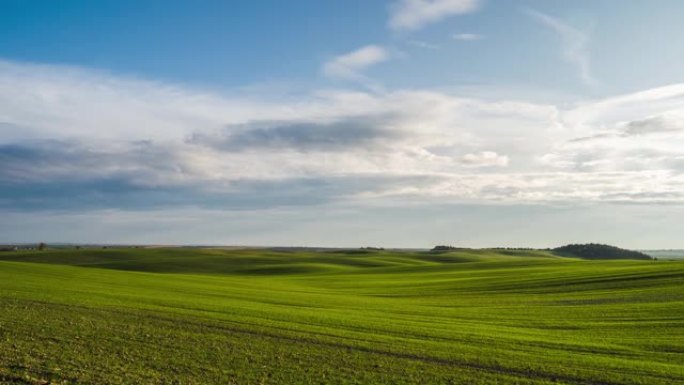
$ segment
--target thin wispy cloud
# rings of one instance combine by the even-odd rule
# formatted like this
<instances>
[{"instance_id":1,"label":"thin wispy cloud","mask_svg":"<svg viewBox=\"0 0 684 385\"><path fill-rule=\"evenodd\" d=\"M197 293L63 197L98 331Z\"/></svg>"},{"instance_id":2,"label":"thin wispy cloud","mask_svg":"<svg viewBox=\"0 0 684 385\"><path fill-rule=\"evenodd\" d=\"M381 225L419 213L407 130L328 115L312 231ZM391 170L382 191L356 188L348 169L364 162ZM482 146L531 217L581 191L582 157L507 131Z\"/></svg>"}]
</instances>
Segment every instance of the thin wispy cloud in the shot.
<instances>
[{"instance_id":1,"label":"thin wispy cloud","mask_svg":"<svg viewBox=\"0 0 684 385\"><path fill-rule=\"evenodd\" d=\"M481 0L398 0L391 6L389 24L390 28L394 30L411 31L420 29L427 25L441 21L451 16L466 14L476 11L480 6Z\"/></svg>"},{"instance_id":2,"label":"thin wispy cloud","mask_svg":"<svg viewBox=\"0 0 684 385\"><path fill-rule=\"evenodd\" d=\"M365 79L363 71L379 63L386 61L390 58L389 52L383 47L376 45L367 45L352 51L333 58L323 65L322 71L325 76L332 78L357 81Z\"/></svg>"},{"instance_id":3,"label":"thin wispy cloud","mask_svg":"<svg viewBox=\"0 0 684 385\"><path fill-rule=\"evenodd\" d=\"M455 33L451 35L451 39L462 41L475 41L484 39L484 36L480 34L470 33Z\"/></svg>"},{"instance_id":4,"label":"thin wispy cloud","mask_svg":"<svg viewBox=\"0 0 684 385\"><path fill-rule=\"evenodd\" d=\"M420 40L409 40L407 43L412 46L430 50L436 50L441 49L439 45Z\"/></svg>"},{"instance_id":5,"label":"thin wispy cloud","mask_svg":"<svg viewBox=\"0 0 684 385\"><path fill-rule=\"evenodd\" d=\"M577 68L579 78L585 85L592 86L596 86L599 82L593 77L591 66L591 57L588 45L590 39L588 33L572 26L555 17L533 9L526 9L525 11L528 15L559 35L563 42L563 47L562 52L565 59Z\"/></svg>"}]
</instances>

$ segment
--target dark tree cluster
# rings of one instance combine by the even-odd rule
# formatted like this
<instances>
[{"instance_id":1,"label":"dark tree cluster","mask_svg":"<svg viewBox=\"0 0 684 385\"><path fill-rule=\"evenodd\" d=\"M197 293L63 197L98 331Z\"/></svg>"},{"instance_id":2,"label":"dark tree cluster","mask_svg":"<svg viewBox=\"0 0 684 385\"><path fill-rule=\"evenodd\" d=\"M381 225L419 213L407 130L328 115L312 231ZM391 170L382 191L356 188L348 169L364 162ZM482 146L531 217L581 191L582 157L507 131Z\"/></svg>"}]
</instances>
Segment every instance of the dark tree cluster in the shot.
<instances>
[{"instance_id":1,"label":"dark tree cluster","mask_svg":"<svg viewBox=\"0 0 684 385\"><path fill-rule=\"evenodd\" d=\"M564 255L568 255L585 259L652 259L649 255L636 251L624 249L613 246L601 244L589 243L591 244L571 244L553 249L554 252Z\"/></svg>"}]
</instances>

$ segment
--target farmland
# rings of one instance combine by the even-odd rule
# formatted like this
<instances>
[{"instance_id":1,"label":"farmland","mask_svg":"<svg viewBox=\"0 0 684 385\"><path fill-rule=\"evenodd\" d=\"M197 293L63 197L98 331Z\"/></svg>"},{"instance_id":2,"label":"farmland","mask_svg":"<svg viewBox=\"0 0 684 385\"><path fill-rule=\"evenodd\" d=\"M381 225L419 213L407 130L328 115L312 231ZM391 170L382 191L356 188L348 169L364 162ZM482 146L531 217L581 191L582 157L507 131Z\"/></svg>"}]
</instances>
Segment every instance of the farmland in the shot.
<instances>
[{"instance_id":1,"label":"farmland","mask_svg":"<svg viewBox=\"0 0 684 385\"><path fill-rule=\"evenodd\" d=\"M677 261L619 260L591 261L558 256L546 251L500 250L456 250L437 253L424 251L217 249L171 248L143 249L130 248L4 252L0 256L0 383L15 384L459 384L684 384L684 263Z\"/></svg>"}]
</instances>

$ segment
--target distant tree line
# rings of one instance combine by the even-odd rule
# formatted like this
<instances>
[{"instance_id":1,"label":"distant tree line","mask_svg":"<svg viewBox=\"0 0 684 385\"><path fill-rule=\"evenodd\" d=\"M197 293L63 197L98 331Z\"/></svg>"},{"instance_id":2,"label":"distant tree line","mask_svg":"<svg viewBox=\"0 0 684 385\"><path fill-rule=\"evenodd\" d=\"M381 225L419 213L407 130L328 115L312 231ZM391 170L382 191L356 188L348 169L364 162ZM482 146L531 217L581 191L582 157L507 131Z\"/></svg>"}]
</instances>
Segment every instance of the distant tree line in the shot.
<instances>
[{"instance_id":1,"label":"distant tree line","mask_svg":"<svg viewBox=\"0 0 684 385\"><path fill-rule=\"evenodd\" d=\"M9 252L23 250L39 250L41 251L46 249L47 245L43 242L40 243L36 245L27 244L15 245L0 245L0 252Z\"/></svg>"},{"instance_id":2,"label":"distant tree line","mask_svg":"<svg viewBox=\"0 0 684 385\"><path fill-rule=\"evenodd\" d=\"M555 248L547 248L543 249L519 247L504 247L488 248L488 250L507 251L533 251L537 250L544 251L550 251L563 256L570 257L574 257L586 259L594 259L598 260L607 259L628 259L651 260L656 260L658 259L638 251L629 250L609 245L593 243L587 244L571 244ZM463 250L468 250L468 248L445 245L437 245L430 250L433 252L443 252Z\"/></svg>"},{"instance_id":3,"label":"distant tree line","mask_svg":"<svg viewBox=\"0 0 684 385\"><path fill-rule=\"evenodd\" d=\"M434 246L431 250L433 252L456 251L454 250L466 250L467 248L451 246L447 245L436 245L438 246Z\"/></svg>"}]
</instances>

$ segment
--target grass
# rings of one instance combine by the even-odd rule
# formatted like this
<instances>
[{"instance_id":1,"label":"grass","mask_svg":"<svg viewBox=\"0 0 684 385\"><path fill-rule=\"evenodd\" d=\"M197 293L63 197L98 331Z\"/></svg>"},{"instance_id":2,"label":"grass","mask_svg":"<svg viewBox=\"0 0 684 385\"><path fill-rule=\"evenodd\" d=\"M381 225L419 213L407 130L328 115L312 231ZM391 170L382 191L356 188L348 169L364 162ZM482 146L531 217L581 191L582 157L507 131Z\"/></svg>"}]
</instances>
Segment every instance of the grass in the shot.
<instances>
[{"instance_id":1,"label":"grass","mask_svg":"<svg viewBox=\"0 0 684 385\"><path fill-rule=\"evenodd\" d=\"M592 384L684 384L684 263L674 261L588 261L558 257L543 251L465 250L443 253L380 251L316 251L232 250L178 248L174 249L122 249L2 253L0 264L0 383L17 384L75 383L98 384Z\"/></svg>"}]
</instances>

